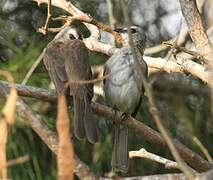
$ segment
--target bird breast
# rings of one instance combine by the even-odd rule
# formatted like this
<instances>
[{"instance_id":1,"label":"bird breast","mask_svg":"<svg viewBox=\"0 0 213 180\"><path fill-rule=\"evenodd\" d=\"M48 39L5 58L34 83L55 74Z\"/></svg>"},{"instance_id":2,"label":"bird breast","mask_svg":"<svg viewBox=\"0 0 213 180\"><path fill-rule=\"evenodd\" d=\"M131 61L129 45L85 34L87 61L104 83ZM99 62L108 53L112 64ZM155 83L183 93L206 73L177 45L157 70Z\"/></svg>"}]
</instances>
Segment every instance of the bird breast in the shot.
<instances>
[{"instance_id":1,"label":"bird breast","mask_svg":"<svg viewBox=\"0 0 213 180\"><path fill-rule=\"evenodd\" d=\"M138 75L133 66L133 58L130 50L128 49L124 49L117 53L109 59L106 64L106 68L108 69L108 73L112 74L107 79L105 83L105 96L106 100L109 104L114 105L122 111L127 112L131 114L134 110L138 103L141 95L142 89L142 82L139 75Z\"/></svg>"}]
</instances>

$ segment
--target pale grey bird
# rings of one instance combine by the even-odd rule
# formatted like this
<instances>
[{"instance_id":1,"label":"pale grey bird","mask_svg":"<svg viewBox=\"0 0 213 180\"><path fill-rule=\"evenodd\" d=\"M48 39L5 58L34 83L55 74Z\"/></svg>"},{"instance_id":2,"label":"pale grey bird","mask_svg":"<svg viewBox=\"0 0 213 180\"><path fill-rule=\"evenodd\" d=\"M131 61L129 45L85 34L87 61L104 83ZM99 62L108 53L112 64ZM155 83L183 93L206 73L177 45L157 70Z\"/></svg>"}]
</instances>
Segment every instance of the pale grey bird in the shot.
<instances>
[{"instance_id":1,"label":"pale grey bird","mask_svg":"<svg viewBox=\"0 0 213 180\"><path fill-rule=\"evenodd\" d=\"M68 89L65 89L65 84L69 81L83 81L92 79L92 75L88 51L85 45L81 39L80 35L73 27L68 27L58 34L52 42L48 45L45 53L43 59L44 63L55 86L58 94L65 92L68 97L71 96L73 97L74 112L74 134L77 138L82 139L86 137L91 143L97 142L98 138L98 133L96 125L94 119L92 115L91 102L93 95L93 84L69 84Z\"/></svg>"},{"instance_id":2,"label":"pale grey bird","mask_svg":"<svg viewBox=\"0 0 213 180\"><path fill-rule=\"evenodd\" d=\"M144 92L142 80L141 78L134 68L133 64L134 62L133 56L129 44L129 39L128 35L127 28L117 29L118 32L120 32L124 41L123 43L123 47L119 50L106 62L104 70L104 75L114 73L107 78L104 82L104 86L105 98L107 103L123 112L128 115L135 117L137 113L139 107L142 101L143 94ZM113 171L122 172L126 172L128 169L128 128L121 125L114 125L114 141L112 157L111 163ZM143 59L143 55L145 47L146 37L144 31L138 26L132 26L131 31L134 44L135 53L140 63L140 68L146 78L148 75L148 70L147 65Z\"/></svg>"}]
</instances>

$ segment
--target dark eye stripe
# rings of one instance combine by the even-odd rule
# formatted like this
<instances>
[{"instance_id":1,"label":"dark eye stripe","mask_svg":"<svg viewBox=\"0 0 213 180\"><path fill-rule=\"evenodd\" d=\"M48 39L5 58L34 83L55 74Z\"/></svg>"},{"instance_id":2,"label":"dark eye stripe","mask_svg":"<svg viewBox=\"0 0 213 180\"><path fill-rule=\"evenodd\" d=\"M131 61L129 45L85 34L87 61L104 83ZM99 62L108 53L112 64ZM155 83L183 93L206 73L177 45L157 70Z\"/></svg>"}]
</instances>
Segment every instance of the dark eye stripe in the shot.
<instances>
[{"instance_id":1,"label":"dark eye stripe","mask_svg":"<svg viewBox=\"0 0 213 180\"><path fill-rule=\"evenodd\" d=\"M115 28L114 31L121 33L125 32L126 31L122 28Z\"/></svg>"},{"instance_id":2,"label":"dark eye stripe","mask_svg":"<svg viewBox=\"0 0 213 180\"><path fill-rule=\"evenodd\" d=\"M127 28L117 28L113 30L120 33L126 33L128 31ZM135 28L131 28L131 33L133 34L137 32Z\"/></svg>"},{"instance_id":3,"label":"dark eye stripe","mask_svg":"<svg viewBox=\"0 0 213 180\"><path fill-rule=\"evenodd\" d=\"M131 28L131 33L133 33L131 34L136 33L136 29Z\"/></svg>"},{"instance_id":4,"label":"dark eye stripe","mask_svg":"<svg viewBox=\"0 0 213 180\"><path fill-rule=\"evenodd\" d=\"M69 34L69 37L71 40L76 39L74 36L75 35Z\"/></svg>"}]
</instances>

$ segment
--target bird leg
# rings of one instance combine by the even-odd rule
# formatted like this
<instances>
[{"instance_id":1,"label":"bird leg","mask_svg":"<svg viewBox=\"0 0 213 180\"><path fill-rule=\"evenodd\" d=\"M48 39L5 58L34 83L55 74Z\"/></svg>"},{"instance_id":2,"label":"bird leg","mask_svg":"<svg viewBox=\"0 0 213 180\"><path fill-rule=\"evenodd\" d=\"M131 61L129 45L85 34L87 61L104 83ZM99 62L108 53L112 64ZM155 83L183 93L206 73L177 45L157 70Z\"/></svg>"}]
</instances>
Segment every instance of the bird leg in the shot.
<instances>
[{"instance_id":1,"label":"bird leg","mask_svg":"<svg viewBox=\"0 0 213 180\"><path fill-rule=\"evenodd\" d=\"M130 116L128 112L124 112L124 114L123 112L121 116L122 120L122 121L126 121Z\"/></svg>"},{"instance_id":2,"label":"bird leg","mask_svg":"<svg viewBox=\"0 0 213 180\"><path fill-rule=\"evenodd\" d=\"M116 106L117 105L113 105L112 110L113 108L113 112L115 113L115 116L119 110Z\"/></svg>"}]
</instances>

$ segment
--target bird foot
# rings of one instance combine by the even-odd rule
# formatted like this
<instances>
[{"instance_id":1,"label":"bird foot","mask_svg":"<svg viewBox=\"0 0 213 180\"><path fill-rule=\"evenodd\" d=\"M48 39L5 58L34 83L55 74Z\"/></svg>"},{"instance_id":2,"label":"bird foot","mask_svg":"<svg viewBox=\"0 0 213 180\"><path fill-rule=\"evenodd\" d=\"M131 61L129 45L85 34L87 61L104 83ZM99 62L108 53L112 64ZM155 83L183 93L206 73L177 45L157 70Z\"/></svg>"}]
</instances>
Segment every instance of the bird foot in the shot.
<instances>
[{"instance_id":1,"label":"bird foot","mask_svg":"<svg viewBox=\"0 0 213 180\"><path fill-rule=\"evenodd\" d=\"M115 113L115 116L119 110L116 106L117 105L113 105L112 110L113 108L113 112Z\"/></svg>"},{"instance_id":2,"label":"bird foot","mask_svg":"<svg viewBox=\"0 0 213 180\"><path fill-rule=\"evenodd\" d=\"M122 121L126 121L130 116L127 112L124 112L124 114L123 112L121 116L122 120Z\"/></svg>"}]
</instances>

